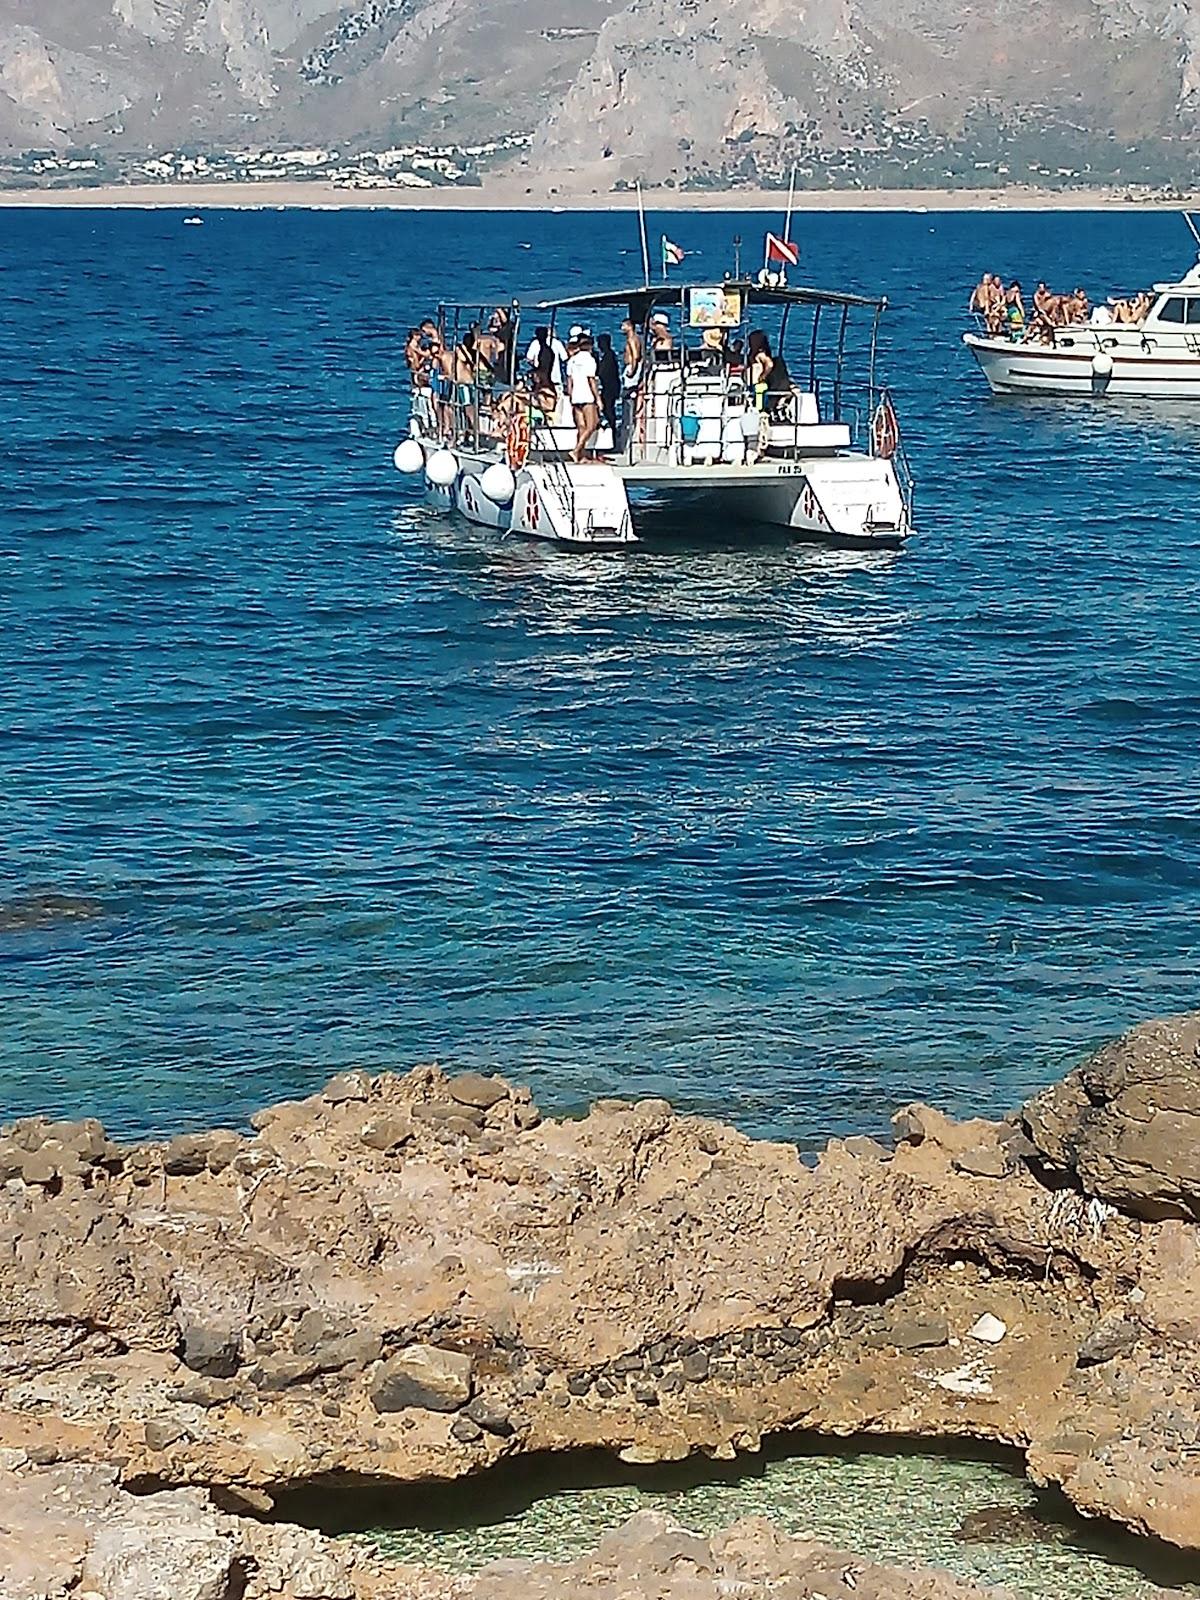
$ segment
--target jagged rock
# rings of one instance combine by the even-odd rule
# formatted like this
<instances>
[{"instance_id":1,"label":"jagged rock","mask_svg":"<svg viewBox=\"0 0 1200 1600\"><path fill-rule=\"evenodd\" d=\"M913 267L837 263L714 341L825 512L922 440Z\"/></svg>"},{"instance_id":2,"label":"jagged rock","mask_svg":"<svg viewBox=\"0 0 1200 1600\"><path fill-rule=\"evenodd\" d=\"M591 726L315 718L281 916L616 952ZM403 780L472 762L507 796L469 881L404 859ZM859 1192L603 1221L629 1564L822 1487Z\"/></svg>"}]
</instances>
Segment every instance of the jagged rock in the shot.
<instances>
[{"instance_id":1,"label":"jagged rock","mask_svg":"<svg viewBox=\"0 0 1200 1600\"><path fill-rule=\"evenodd\" d=\"M515 1430L510 1416L506 1411L477 1396L468 1403L464 1409L464 1415L485 1431L501 1438L511 1437Z\"/></svg>"},{"instance_id":2,"label":"jagged rock","mask_svg":"<svg viewBox=\"0 0 1200 1600\"><path fill-rule=\"evenodd\" d=\"M360 1070L340 1072L328 1081L322 1093L323 1100L333 1105L351 1102L366 1102L370 1096L371 1079L368 1074Z\"/></svg>"},{"instance_id":3,"label":"jagged rock","mask_svg":"<svg viewBox=\"0 0 1200 1600\"><path fill-rule=\"evenodd\" d=\"M232 1130L219 1129L204 1132L181 1134L169 1141L163 1159L164 1170L171 1176L193 1176L208 1170L215 1174L223 1171L237 1156L244 1142L241 1136Z\"/></svg>"},{"instance_id":4,"label":"jagged rock","mask_svg":"<svg viewBox=\"0 0 1200 1600\"><path fill-rule=\"evenodd\" d=\"M58 1140L46 1140L36 1149L25 1154L20 1165L20 1178L28 1185L46 1187L59 1183L64 1177L76 1174L82 1170L82 1164L77 1154L67 1149Z\"/></svg>"},{"instance_id":5,"label":"jagged rock","mask_svg":"<svg viewBox=\"0 0 1200 1600\"><path fill-rule=\"evenodd\" d=\"M884 1160L889 1158L890 1152L874 1138L864 1135L855 1135L845 1138L842 1142L843 1148L852 1155L860 1159L871 1160Z\"/></svg>"},{"instance_id":6,"label":"jagged rock","mask_svg":"<svg viewBox=\"0 0 1200 1600\"><path fill-rule=\"evenodd\" d=\"M465 1415L461 1415L456 1417L451 1427L451 1437L460 1443L469 1444L475 1443L481 1440L483 1436L483 1429L475 1420Z\"/></svg>"},{"instance_id":7,"label":"jagged rock","mask_svg":"<svg viewBox=\"0 0 1200 1600\"><path fill-rule=\"evenodd\" d=\"M881 1336L898 1349L913 1350L938 1347L947 1344L950 1334L949 1324L945 1317L937 1314L901 1318L892 1323Z\"/></svg>"},{"instance_id":8,"label":"jagged rock","mask_svg":"<svg viewBox=\"0 0 1200 1600\"><path fill-rule=\"evenodd\" d=\"M508 1087L503 1081L472 1072L451 1076L447 1085L451 1098L460 1104L485 1112L500 1101L508 1097Z\"/></svg>"},{"instance_id":9,"label":"jagged rock","mask_svg":"<svg viewBox=\"0 0 1200 1600\"><path fill-rule=\"evenodd\" d=\"M307 1382L323 1370L320 1362L315 1356L293 1357L266 1355L260 1359L251 1373L251 1380L257 1388L267 1391L280 1391Z\"/></svg>"},{"instance_id":10,"label":"jagged rock","mask_svg":"<svg viewBox=\"0 0 1200 1600\"><path fill-rule=\"evenodd\" d=\"M180 1423L162 1419L148 1419L144 1425L144 1437L148 1448L154 1451L164 1451L184 1437L186 1430Z\"/></svg>"},{"instance_id":11,"label":"jagged rock","mask_svg":"<svg viewBox=\"0 0 1200 1600\"><path fill-rule=\"evenodd\" d=\"M241 1342L239 1332L227 1327L190 1322L184 1326L181 1358L186 1367L204 1376L215 1378L229 1378L235 1375L241 1363Z\"/></svg>"},{"instance_id":12,"label":"jagged rock","mask_svg":"<svg viewBox=\"0 0 1200 1600\"><path fill-rule=\"evenodd\" d=\"M1099 1324L1089 1333L1080 1346L1077 1356L1077 1364L1082 1367L1097 1365L1110 1361L1132 1349L1138 1341L1139 1331L1136 1325L1127 1320L1118 1317L1107 1319Z\"/></svg>"},{"instance_id":13,"label":"jagged rock","mask_svg":"<svg viewBox=\"0 0 1200 1600\"><path fill-rule=\"evenodd\" d=\"M997 1179L1005 1177L1010 1169L1011 1163L1003 1148L995 1145L980 1145L955 1157L952 1163L955 1170L969 1175Z\"/></svg>"},{"instance_id":14,"label":"jagged rock","mask_svg":"<svg viewBox=\"0 0 1200 1600\"><path fill-rule=\"evenodd\" d=\"M382 1413L414 1408L443 1412L457 1411L470 1400L473 1386L471 1357L460 1353L426 1345L414 1345L404 1350L384 1363L374 1377L370 1391L371 1400L376 1410Z\"/></svg>"},{"instance_id":15,"label":"jagged rock","mask_svg":"<svg viewBox=\"0 0 1200 1600\"><path fill-rule=\"evenodd\" d=\"M85 1163L94 1164L109 1158L114 1151L106 1135L102 1124L97 1118L85 1118L75 1121L55 1121L45 1125L45 1138L49 1141L55 1141L65 1149L74 1153Z\"/></svg>"},{"instance_id":16,"label":"jagged rock","mask_svg":"<svg viewBox=\"0 0 1200 1600\"><path fill-rule=\"evenodd\" d=\"M1022 1114L1024 1129L1047 1164L1075 1179L1085 1192L1152 1221L1170 1217L1200 1218L1200 1012L1143 1024L1102 1049L1062 1081L1029 1101Z\"/></svg>"},{"instance_id":17,"label":"jagged rock","mask_svg":"<svg viewBox=\"0 0 1200 1600\"><path fill-rule=\"evenodd\" d=\"M434 1124L450 1122L467 1123L479 1129L483 1126L484 1112L476 1107L461 1103L453 1099L418 1102L412 1108L412 1116L417 1121Z\"/></svg>"},{"instance_id":18,"label":"jagged rock","mask_svg":"<svg viewBox=\"0 0 1200 1600\"><path fill-rule=\"evenodd\" d=\"M404 1146L412 1137L412 1118L408 1112L382 1112L363 1125L359 1135L361 1142L369 1148L385 1154Z\"/></svg>"},{"instance_id":19,"label":"jagged rock","mask_svg":"<svg viewBox=\"0 0 1200 1600\"><path fill-rule=\"evenodd\" d=\"M184 1381L171 1391L170 1398L181 1404L192 1405L207 1409L230 1403L238 1393L237 1385L228 1380L197 1377Z\"/></svg>"}]
</instances>

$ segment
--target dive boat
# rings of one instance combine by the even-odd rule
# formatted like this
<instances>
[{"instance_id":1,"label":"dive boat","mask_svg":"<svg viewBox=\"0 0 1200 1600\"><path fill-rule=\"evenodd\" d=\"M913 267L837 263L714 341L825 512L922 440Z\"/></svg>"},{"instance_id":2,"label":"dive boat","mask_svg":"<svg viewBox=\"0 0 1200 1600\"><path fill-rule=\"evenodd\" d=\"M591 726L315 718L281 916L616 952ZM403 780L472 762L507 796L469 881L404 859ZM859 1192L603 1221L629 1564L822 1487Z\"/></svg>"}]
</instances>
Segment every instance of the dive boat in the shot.
<instances>
[{"instance_id":1,"label":"dive boat","mask_svg":"<svg viewBox=\"0 0 1200 1600\"><path fill-rule=\"evenodd\" d=\"M964 333L963 340L979 364L994 394L1038 393L1123 398L1200 399L1200 261L1178 281L1155 283L1147 314L1136 322L1117 322L1107 306L1096 307L1087 321L1052 327L1029 325L1013 338L984 331ZM1200 247L1200 237L1190 217L1185 218Z\"/></svg>"},{"instance_id":2,"label":"dive boat","mask_svg":"<svg viewBox=\"0 0 1200 1600\"><path fill-rule=\"evenodd\" d=\"M423 477L431 503L489 527L576 547L619 547L637 543L656 510L688 509L715 518L726 533L756 524L780 525L801 538L864 545L898 546L911 531L912 488L891 396L876 384L877 335L886 300L786 284L783 274L765 271L756 279L728 276L723 282L650 284L539 302L523 313L518 302L504 308L507 359L486 370L475 360L473 383L414 388L409 433L393 453L398 471ZM582 462L571 459L577 431L565 394L548 414L536 405L522 351L521 326L547 332L552 347L565 320L581 335L607 325L619 355L625 317L640 336L644 358L625 378L617 428L603 422ZM765 393L752 389L740 355L739 331L767 331L778 362L777 383ZM485 324L486 308L442 305L436 322L444 349L455 349L460 329ZM863 368L851 382L847 368L858 359Z\"/></svg>"}]
</instances>

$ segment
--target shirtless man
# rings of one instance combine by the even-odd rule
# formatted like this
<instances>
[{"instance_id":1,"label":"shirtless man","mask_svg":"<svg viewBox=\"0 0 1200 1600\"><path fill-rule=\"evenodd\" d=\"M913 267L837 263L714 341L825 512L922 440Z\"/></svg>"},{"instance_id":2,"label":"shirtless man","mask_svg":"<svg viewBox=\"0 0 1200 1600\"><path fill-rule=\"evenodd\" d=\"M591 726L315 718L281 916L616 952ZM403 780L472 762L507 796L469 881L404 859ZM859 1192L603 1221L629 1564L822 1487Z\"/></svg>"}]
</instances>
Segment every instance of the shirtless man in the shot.
<instances>
[{"instance_id":1,"label":"shirtless man","mask_svg":"<svg viewBox=\"0 0 1200 1600\"><path fill-rule=\"evenodd\" d=\"M968 308L983 317L987 332L991 335L997 335L1003 332L1004 316L1004 290L1000 279L997 275L985 272L972 293Z\"/></svg>"},{"instance_id":2,"label":"shirtless man","mask_svg":"<svg viewBox=\"0 0 1200 1600\"><path fill-rule=\"evenodd\" d=\"M454 356L445 346L439 335L435 335L429 349L430 366L430 379L441 437L446 441L452 440L454 435Z\"/></svg>"},{"instance_id":3,"label":"shirtless man","mask_svg":"<svg viewBox=\"0 0 1200 1600\"><path fill-rule=\"evenodd\" d=\"M967 311L986 317L991 304L992 293L990 273L984 271L979 282L972 290Z\"/></svg>"},{"instance_id":4,"label":"shirtless man","mask_svg":"<svg viewBox=\"0 0 1200 1600\"><path fill-rule=\"evenodd\" d=\"M474 434L476 426L475 390L480 374L481 360L477 342L477 326L472 324L455 347L450 358L454 408L458 411L461 421L461 430L464 435Z\"/></svg>"}]
</instances>

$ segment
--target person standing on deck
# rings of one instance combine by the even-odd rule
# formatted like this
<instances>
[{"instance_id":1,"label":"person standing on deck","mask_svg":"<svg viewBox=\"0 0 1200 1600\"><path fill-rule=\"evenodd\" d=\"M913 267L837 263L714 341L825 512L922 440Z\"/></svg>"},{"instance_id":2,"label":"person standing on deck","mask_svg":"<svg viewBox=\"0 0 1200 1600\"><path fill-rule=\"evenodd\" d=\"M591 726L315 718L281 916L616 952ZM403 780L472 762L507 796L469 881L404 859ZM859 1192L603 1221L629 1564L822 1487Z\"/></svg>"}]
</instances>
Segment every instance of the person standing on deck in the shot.
<instances>
[{"instance_id":1,"label":"person standing on deck","mask_svg":"<svg viewBox=\"0 0 1200 1600\"><path fill-rule=\"evenodd\" d=\"M603 418L610 431L615 446L617 435L617 403L621 390L621 375L616 356L613 350L611 335L602 332L597 338L598 352L596 357L597 373Z\"/></svg>"},{"instance_id":2,"label":"person standing on deck","mask_svg":"<svg viewBox=\"0 0 1200 1600\"><path fill-rule=\"evenodd\" d=\"M588 455L588 448L599 428L601 411L601 400L596 361L592 351L592 342L589 334L581 333L572 342L576 347L567 362L567 387L577 432L576 445L571 459L577 463L596 458Z\"/></svg>"},{"instance_id":3,"label":"person standing on deck","mask_svg":"<svg viewBox=\"0 0 1200 1600\"><path fill-rule=\"evenodd\" d=\"M621 322L621 330L624 337L624 359L621 378L622 404L623 443L627 443L634 429L640 399L644 354L643 341L631 316Z\"/></svg>"},{"instance_id":4,"label":"person standing on deck","mask_svg":"<svg viewBox=\"0 0 1200 1600\"><path fill-rule=\"evenodd\" d=\"M544 325L535 329L535 335L526 352L526 364L536 372L540 364L540 354L543 349L549 351L552 362L550 372L551 380L556 388L562 388L562 370L567 360L567 351L561 340L556 336L551 336L549 328Z\"/></svg>"}]
</instances>

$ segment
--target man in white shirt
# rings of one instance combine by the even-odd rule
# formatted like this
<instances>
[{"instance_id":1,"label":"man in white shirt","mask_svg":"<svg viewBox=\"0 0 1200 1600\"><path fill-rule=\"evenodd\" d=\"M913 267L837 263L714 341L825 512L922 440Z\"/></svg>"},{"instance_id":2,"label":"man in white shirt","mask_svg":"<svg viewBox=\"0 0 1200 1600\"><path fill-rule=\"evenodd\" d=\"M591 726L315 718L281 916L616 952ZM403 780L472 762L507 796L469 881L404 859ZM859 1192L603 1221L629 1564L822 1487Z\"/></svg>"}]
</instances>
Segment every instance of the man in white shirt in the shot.
<instances>
[{"instance_id":1,"label":"man in white shirt","mask_svg":"<svg viewBox=\"0 0 1200 1600\"><path fill-rule=\"evenodd\" d=\"M601 402L597 364L592 351L592 340L590 334L581 332L575 342L576 347L566 364L567 390L577 430L577 441L571 457L577 463L596 458L587 456L588 447L600 427Z\"/></svg>"},{"instance_id":2,"label":"man in white shirt","mask_svg":"<svg viewBox=\"0 0 1200 1600\"><path fill-rule=\"evenodd\" d=\"M561 390L562 386L563 367L567 359L567 351L561 340L556 336L552 337L547 327L538 327L526 353L526 363L532 369L537 369L543 346L549 349L552 359L550 378L556 390Z\"/></svg>"}]
</instances>

